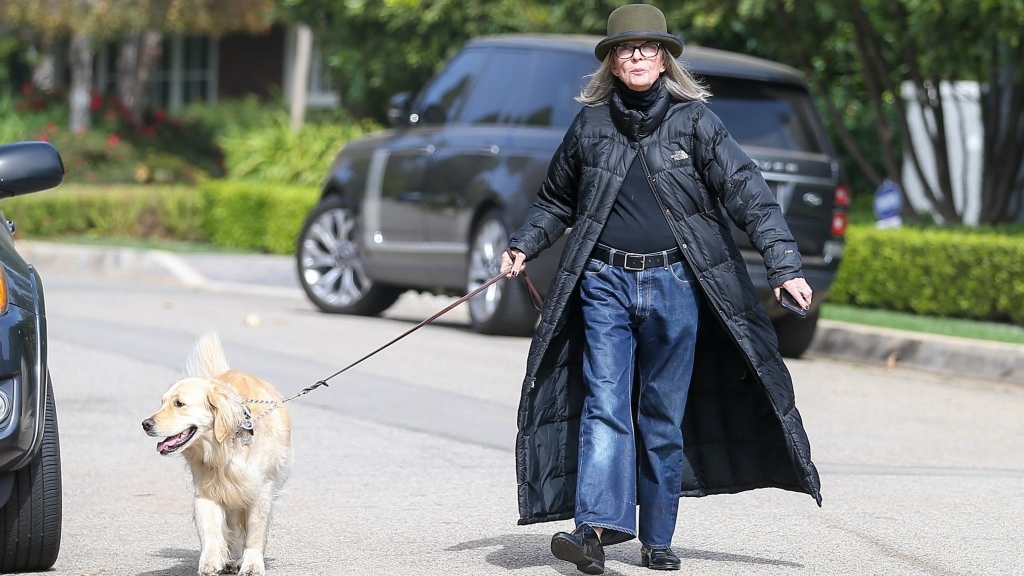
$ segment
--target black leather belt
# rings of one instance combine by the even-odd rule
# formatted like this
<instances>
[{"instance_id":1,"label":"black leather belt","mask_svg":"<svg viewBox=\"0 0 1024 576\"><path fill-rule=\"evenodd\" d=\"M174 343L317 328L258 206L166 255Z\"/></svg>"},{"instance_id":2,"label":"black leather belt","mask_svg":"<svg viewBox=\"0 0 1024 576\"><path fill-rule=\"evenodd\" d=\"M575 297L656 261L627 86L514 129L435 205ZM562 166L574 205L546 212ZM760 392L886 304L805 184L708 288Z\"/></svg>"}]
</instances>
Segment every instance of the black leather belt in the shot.
<instances>
[{"instance_id":1,"label":"black leather belt","mask_svg":"<svg viewBox=\"0 0 1024 576\"><path fill-rule=\"evenodd\" d=\"M667 251L645 254L625 252L599 245L592 250L591 257L601 260L611 265L624 268L628 270L637 271L669 265L683 260L683 255L677 247Z\"/></svg>"}]
</instances>

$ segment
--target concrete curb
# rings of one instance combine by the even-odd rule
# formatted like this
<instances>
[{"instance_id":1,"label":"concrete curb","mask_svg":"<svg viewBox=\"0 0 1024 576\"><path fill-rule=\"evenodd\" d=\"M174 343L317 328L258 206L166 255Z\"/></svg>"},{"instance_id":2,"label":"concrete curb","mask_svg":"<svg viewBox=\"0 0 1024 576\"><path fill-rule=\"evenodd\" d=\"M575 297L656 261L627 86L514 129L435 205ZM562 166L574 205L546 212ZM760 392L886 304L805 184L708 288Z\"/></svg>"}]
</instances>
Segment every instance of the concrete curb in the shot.
<instances>
[{"instance_id":1,"label":"concrete curb","mask_svg":"<svg viewBox=\"0 0 1024 576\"><path fill-rule=\"evenodd\" d=\"M937 335L931 335L821 319L808 355L888 367L907 367L932 372L1018 384L1024 384L1024 346L1020 345Z\"/></svg>"},{"instance_id":2,"label":"concrete curb","mask_svg":"<svg viewBox=\"0 0 1024 576\"><path fill-rule=\"evenodd\" d=\"M292 257L251 254L179 254L156 250L19 241L16 246L25 259L43 271L49 270L105 276L139 277L144 274L149 281L169 282L204 290L279 297L304 298L293 272ZM890 368L909 368L960 377L1024 385L1024 346L895 330L820 319L816 335L806 355Z\"/></svg>"}]
</instances>

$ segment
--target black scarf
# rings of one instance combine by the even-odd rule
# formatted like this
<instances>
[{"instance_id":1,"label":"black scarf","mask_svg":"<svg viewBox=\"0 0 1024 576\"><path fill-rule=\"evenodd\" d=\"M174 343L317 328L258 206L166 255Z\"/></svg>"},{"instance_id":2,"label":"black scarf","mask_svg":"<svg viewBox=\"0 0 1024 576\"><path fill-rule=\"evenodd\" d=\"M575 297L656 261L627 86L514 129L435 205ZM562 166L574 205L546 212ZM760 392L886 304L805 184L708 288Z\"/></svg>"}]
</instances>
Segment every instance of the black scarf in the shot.
<instances>
[{"instance_id":1,"label":"black scarf","mask_svg":"<svg viewBox=\"0 0 1024 576\"><path fill-rule=\"evenodd\" d=\"M651 87L643 91L634 91L618 80L610 101L610 105L612 117L618 129L628 137L637 141L650 134L658 127L666 114L671 101L670 95L659 77Z\"/></svg>"},{"instance_id":2,"label":"black scarf","mask_svg":"<svg viewBox=\"0 0 1024 576\"><path fill-rule=\"evenodd\" d=\"M616 79L616 90L626 108L639 111L647 111L652 107L663 84L660 76L652 86L645 90L641 91L636 91L628 87L620 80Z\"/></svg>"}]
</instances>

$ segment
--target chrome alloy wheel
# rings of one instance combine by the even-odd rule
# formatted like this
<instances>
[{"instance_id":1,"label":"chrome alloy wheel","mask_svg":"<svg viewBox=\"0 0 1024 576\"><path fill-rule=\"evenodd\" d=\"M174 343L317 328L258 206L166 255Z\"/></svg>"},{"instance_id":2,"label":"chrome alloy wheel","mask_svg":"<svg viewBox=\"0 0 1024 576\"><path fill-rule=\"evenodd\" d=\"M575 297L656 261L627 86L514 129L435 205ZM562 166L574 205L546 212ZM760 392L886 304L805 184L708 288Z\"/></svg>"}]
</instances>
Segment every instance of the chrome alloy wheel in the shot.
<instances>
[{"instance_id":1,"label":"chrome alloy wheel","mask_svg":"<svg viewBox=\"0 0 1024 576\"><path fill-rule=\"evenodd\" d=\"M372 282L366 275L352 239L356 222L351 211L343 208L329 208L314 217L307 227L302 239L299 258L302 281L315 304L326 309L342 309L357 304L366 297L372 286Z\"/></svg>"},{"instance_id":2,"label":"chrome alloy wheel","mask_svg":"<svg viewBox=\"0 0 1024 576\"><path fill-rule=\"evenodd\" d=\"M500 272L502 252L508 247L508 234L504 225L498 218L488 217L477 228L470 248L467 278L467 293L478 288ZM481 293L469 300L469 309L472 320L476 324L486 323L493 317L501 303L503 292L503 282L499 281L491 285Z\"/></svg>"}]
</instances>

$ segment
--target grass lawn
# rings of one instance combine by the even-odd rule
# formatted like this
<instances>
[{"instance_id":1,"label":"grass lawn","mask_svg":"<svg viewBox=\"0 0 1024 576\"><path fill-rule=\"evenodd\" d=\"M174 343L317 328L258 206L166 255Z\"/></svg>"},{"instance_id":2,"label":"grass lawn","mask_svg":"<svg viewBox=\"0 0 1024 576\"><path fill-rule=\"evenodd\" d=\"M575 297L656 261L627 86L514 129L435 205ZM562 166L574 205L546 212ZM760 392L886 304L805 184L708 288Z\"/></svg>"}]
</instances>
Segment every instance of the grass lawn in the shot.
<instances>
[{"instance_id":1,"label":"grass lawn","mask_svg":"<svg viewBox=\"0 0 1024 576\"><path fill-rule=\"evenodd\" d=\"M820 317L832 320L904 330L1019 344L1024 344L1024 327L1014 325L975 321L962 319L920 316L908 313L860 308L852 306L825 303Z\"/></svg>"}]
</instances>

